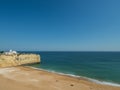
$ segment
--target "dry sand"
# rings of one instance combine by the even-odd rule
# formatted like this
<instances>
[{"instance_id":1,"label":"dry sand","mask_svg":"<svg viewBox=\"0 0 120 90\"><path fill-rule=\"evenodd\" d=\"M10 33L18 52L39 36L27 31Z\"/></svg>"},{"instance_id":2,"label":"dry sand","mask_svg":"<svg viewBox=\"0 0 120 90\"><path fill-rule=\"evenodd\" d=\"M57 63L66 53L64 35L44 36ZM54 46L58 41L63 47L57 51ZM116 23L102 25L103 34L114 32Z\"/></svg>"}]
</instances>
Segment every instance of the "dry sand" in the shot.
<instances>
[{"instance_id":1,"label":"dry sand","mask_svg":"<svg viewBox=\"0 0 120 90\"><path fill-rule=\"evenodd\" d=\"M69 76L61 75L53 73L48 72L46 71L33 69L28 67L19 66L19 67L2 68L0 68L0 90L120 90L120 87L117 87L106 85L97 84L88 80L81 78L74 78Z\"/></svg>"}]
</instances>

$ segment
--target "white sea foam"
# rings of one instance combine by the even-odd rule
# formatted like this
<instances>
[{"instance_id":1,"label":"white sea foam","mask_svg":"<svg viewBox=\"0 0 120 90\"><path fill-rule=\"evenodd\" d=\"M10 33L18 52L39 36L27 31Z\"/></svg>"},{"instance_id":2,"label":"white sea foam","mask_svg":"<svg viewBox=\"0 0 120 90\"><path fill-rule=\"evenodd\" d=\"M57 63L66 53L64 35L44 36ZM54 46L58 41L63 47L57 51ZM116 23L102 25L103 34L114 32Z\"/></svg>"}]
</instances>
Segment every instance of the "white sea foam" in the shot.
<instances>
[{"instance_id":1,"label":"white sea foam","mask_svg":"<svg viewBox=\"0 0 120 90\"><path fill-rule=\"evenodd\" d=\"M113 86L120 87L120 84L111 82L104 81L100 81L98 80L85 77L83 77L93 82L100 84Z\"/></svg>"},{"instance_id":2,"label":"white sea foam","mask_svg":"<svg viewBox=\"0 0 120 90\"><path fill-rule=\"evenodd\" d=\"M80 76L72 74L68 74L57 72L53 70L47 70L39 68L32 67L30 66L25 66L28 67L39 70L41 70L54 73L62 75L65 75L78 78L83 78L96 83L99 84L113 86L120 87L120 84L111 82L103 81L101 81L94 79L82 76Z\"/></svg>"}]
</instances>

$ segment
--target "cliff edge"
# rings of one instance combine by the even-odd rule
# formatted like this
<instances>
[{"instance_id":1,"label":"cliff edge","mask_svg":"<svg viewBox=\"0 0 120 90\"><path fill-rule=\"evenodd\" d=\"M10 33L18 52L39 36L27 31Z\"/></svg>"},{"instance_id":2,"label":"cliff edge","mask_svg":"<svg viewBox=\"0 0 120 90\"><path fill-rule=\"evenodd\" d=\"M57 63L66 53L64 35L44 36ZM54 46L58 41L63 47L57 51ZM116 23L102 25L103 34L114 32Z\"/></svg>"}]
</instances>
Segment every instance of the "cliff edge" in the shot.
<instances>
[{"instance_id":1,"label":"cliff edge","mask_svg":"<svg viewBox=\"0 0 120 90\"><path fill-rule=\"evenodd\" d=\"M0 54L0 67L6 67L15 66L27 64L40 63L40 55L34 54L11 54L13 55Z\"/></svg>"}]
</instances>

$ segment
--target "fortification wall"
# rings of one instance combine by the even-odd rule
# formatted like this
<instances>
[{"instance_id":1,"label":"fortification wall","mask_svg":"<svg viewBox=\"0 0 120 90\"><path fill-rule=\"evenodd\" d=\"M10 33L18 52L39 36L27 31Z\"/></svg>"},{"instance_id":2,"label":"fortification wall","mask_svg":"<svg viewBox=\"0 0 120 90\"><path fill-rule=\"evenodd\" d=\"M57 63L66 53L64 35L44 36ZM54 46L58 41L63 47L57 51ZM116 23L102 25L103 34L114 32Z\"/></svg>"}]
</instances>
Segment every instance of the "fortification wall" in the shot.
<instances>
[{"instance_id":1,"label":"fortification wall","mask_svg":"<svg viewBox=\"0 0 120 90\"><path fill-rule=\"evenodd\" d=\"M40 63L40 55L34 54L20 54L10 55L0 54L0 67L7 67L20 65L27 64Z\"/></svg>"}]
</instances>

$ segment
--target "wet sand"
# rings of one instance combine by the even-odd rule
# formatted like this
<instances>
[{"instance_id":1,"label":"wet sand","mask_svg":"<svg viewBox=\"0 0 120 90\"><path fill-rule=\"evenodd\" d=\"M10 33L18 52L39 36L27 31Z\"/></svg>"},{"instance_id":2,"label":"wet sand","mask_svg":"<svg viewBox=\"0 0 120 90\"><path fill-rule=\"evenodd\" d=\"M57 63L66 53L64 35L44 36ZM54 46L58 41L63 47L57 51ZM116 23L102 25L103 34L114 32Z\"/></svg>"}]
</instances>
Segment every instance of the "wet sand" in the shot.
<instances>
[{"instance_id":1,"label":"wet sand","mask_svg":"<svg viewBox=\"0 0 120 90\"><path fill-rule=\"evenodd\" d=\"M39 70L27 67L19 66L18 67L2 68L0 68L0 90L120 90L120 87L111 86L107 85L97 84L86 79L82 78L76 78L64 75L57 74L55 73L51 73L43 70Z\"/></svg>"}]
</instances>

